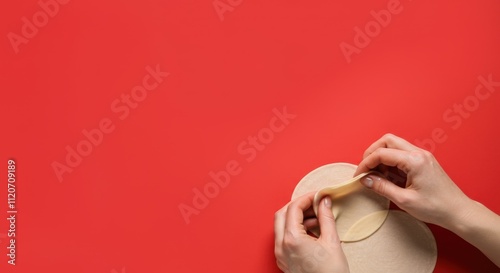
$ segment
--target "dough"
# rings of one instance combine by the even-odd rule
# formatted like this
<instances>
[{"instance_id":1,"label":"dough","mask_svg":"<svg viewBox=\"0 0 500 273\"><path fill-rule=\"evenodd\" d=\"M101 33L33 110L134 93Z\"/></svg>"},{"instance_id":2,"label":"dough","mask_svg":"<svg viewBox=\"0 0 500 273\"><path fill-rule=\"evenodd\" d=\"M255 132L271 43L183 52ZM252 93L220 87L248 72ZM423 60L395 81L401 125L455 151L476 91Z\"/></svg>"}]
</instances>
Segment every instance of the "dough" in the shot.
<instances>
[{"instance_id":1,"label":"dough","mask_svg":"<svg viewBox=\"0 0 500 273\"><path fill-rule=\"evenodd\" d=\"M361 240L369 236L379 228L383 223L389 207L389 200L377 194L361 185L358 179L352 180L353 175L356 169L356 165L345 163L333 163L317 168L305 176L297 185L292 196L292 200L308 192L321 190L316 197L316 205L325 194L333 193L335 196L332 200L332 210L336 218L336 227L341 241L345 242L349 242ZM343 184L350 179L352 183L344 188L348 190L338 192L333 189L327 189L330 187ZM362 222L354 227L352 226L371 214L368 226L366 221ZM314 234L318 235L317 230L311 230ZM381 212L377 214L372 215L374 212ZM347 233L350 228L354 229Z\"/></svg>"},{"instance_id":2,"label":"dough","mask_svg":"<svg viewBox=\"0 0 500 273\"><path fill-rule=\"evenodd\" d=\"M348 188L335 190L325 190L325 194L329 191L336 196L332 201L332 211L337 215L336 224L343 249L349 263L351 273L381 273L394 272L417 273L432 273L437 260L437 247L433 234L426 225L404 212L397 210L389 210L389 201L370 190L356 184L351 184ZM341 184L351 179L357 166L346 163L334 163L317 168L305 176L297 185L292 195L292 200L306 193L313 191L319 191L325 188Z\"/></svg>"},{"instance_id":3,"label":"dough","mask_svg":"<svg viewBox=\"0 0 500 273\"><path fill-rule=\"evenodd\" d=\"M417 273L432 273L437 260L437 247L433 234L425 224L417 220L405 212L397 210L390 210L386 220L380 228L372 235L364 240L356 242L342 244L343 249L348 261L351 273L381 273L394 272Z\"/></svg>"},{"instance_id":4,"label":"dough","mask_svg":"<svg viewBox=\"0 0 500 273\"><path fill-rule=\"evenodd\" d=\"M377 211L373 213L369 214L362 218L352 225L346 233L345 233L343 242L352 242L359 241L365 239L370 236L375 232L382 226L386 219L389 212L389 210L384 210L380 211Z\"/></svg>"}]
</instances>

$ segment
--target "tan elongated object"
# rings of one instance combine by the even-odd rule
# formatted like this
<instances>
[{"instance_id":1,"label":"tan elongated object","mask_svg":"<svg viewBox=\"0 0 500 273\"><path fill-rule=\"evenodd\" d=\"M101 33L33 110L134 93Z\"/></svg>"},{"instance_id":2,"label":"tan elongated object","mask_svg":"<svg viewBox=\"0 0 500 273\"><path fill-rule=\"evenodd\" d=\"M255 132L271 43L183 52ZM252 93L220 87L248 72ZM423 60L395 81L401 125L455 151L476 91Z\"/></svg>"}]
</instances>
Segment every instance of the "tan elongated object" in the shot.
<instances>
[{"instance_id":1,"label":"tan elongated object","mask_svg":"<svg viewBox=\"0 0 500 273\"><path fill-rule=\"evenodd\" d=\"M362 173L344 182L328 187L324 188L317 192L314 198L314 210L317 215L317 210L319 201L326 196L329 196L333 199L331 200L343 197L354 192L358 191L363 188L363 184L362 186L359 180L366 176L373 173L378 173L374 171Z\"/></svg>"},{"instance_id":2,"label":"tan elongated object","mask_svg":"<svg viewBox=\"0 0 500 273\"><path fill-rule=\"evenodd\" d=\"M342 219L341 212L346 209L340 206L343 202L338 202L342 199L357 193L361 191L364 187L360 182L360 179L368 175L377 172L372 171L363 173L344 182L331 187L329 187L322 189L315 194L313 205L315 213L317 216L319 203L324 197L329 196L333 202L332 211L336 220ZM385 220L389 210L379 210L364 216L357 221L345 232L341 238L341 241L346 242L350 242L362 240L368 237L378 230Z\"/></svg>"},{"instance_id":3,"label":"tan elongated object","mask_svg":"<svg viewBox=\"0 0 500 273\"><path fill-rule=\"evenodd\" d=\"M384 222L389 206L389 200L367 189L359 183L359 179L369 173L362 174L354 178L352 176L356 169L355 165L347 163L333 163L317 168L305 176L296 187L292 197L292 199L311 191L318 191L315 197L314 206L316 213L318 203L324 196L328 195L332 196L332 210L336 219L337 230L341 241L348 242L359 241L373 234ZM315 235L319 235L319 230L311 230ZM369 220L362 220L368 216Z\"/></svg>"},{"instance_id":4,"label":"tan elongated object","mask_svg":"<svg viewBox=\"0 0 500 273\"><path fill-rule=\"evenodd\" d=\"M352 242L359 241L365 239L370 236L378 230L384 223L389 213L389 210L381 210L367 215L359 220L350 227L344 235L343 242Z\"/></svg>"}]
</instances>

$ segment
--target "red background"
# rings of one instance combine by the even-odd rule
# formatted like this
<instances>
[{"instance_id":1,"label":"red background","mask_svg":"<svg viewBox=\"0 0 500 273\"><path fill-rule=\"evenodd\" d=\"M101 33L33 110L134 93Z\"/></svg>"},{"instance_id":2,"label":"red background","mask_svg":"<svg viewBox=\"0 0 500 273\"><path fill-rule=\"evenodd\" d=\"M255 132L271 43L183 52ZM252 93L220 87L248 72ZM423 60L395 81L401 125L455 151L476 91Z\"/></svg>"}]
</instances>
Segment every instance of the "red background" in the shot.
<instances>
[{"instance_id":1,"label":"red background","mask_svg":"<svg viewBox=\"0 0 500 273\"><path fill-rule=\"evenodd\" d=\"M332 162L359 162L365 148L388 131L413 141L431 138L434 128L443 128L447 138L436 146L434 154L456 183L470 196L499 213L498 180L500 87L485 100L455 129L443 117L444 112L473 94L481 75L500 82L500 1L401 1L402 12L393 16L387 27L347 63L339 47L341 41L353 45L354 27L362 28L373 18L369 11L386 9L388 1L244 1L220 20L211 0L157 1L70 1L15 53L7 35L12 32L20 35L24 16L30 19L40 8L36 0L6 2L0 11L1 57L1 137L2 183L6 183L7 159L14 158L17 163L17 266L7 265L5 235L0 236L0 267L3 272L277 272L273 250L273 216L289 199L296 183L313 168ZM432 226L440 252L435 272L494 272L497 268L477 250L449 232ZM241 163L242 171L186 225L179 210L179 203L191 204L194 188L201 189L210 181L209 172L223 170L230 159ZM65 163L66 145L74 147L85 138L81 131L97 128L102 118L110 118L116 128L76 167L59 182L51 164L55 161ZM171 74L123 121L109 108L112 102L139 84L147 73L144 67L157 65ZM298 116L248 163L238 150L238 145L268 126L274 108L283 109ZM8 223L0 221L0 234L6 233ZM6 211L6 186L0 204Z\"/></svg>"}]
</instances>

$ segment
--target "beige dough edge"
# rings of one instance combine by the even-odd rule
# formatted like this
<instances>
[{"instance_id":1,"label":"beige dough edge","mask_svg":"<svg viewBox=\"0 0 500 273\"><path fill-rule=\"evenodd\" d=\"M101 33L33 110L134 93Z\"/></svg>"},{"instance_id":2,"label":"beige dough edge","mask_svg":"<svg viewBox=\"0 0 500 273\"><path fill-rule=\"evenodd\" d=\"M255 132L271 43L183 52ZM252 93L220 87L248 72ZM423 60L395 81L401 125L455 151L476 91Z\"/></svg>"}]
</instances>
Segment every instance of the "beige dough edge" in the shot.
<instances>
[{"instance_id":1,"label":"beige dough edge","mask_svg":"<svg viewBox=\"0 0 500 273\"><path fill-rule=\"evenodd\" d=\"M349 229L341 238L342 242L354 242L362 240L368 237L378 230L386 220L389 210L381 210L367 215L356 222ZM330 196L332 200L339 198L348 194L359 190L363 188L363 186L359 180L368 175L375 173L381 175L375 171L370 171L358 175L347 181L331 187L324 188L317 192L314 197L313 206L315 214L317 215L319 203L325 196ZM331 209L336 219L341 212L339 207L335 207Z\"/></svg>"}]
</instances>

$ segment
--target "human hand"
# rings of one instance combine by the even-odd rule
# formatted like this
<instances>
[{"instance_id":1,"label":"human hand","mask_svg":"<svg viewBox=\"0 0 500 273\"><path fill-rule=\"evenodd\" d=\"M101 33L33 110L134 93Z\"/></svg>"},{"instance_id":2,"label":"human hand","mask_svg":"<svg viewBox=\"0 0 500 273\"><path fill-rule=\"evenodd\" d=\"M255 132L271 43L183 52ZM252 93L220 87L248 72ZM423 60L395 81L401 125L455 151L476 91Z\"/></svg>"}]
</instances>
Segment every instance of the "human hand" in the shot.
<instances>
[{"instance_id":1,"label":"human hand","mask_svg":"<svg viewBox=\"0 0 500 273\"><path fill-rule=\"evenodd\" d=\"M337 233L333 214L331 210L331 200L328 196L321 200L318 210L317 218L314 218L314 212L312 208L315 193L311 192L292 201L281 209L276 212L274 221L275 243L275 254L278 266L284 273L302 273L306 272L317 273L340 273L349 272L347 260L343 252L340 240ZM318 239L308 234L307 230L319 224L321 233Z\"/></svg>"},{"instance_id":2,"label":"human hand","mask_svg":"<svg viewBox=\"0 0 500 273\"><path fill-rule=\"evenodd\" d=\"M401 188L385 178L370 174L361 181L364 185L389 199L402 209L421 221L436 224L448 229L465 220L470 212L472 200L468 198L448 176L431 153L415 146L403 139L390 134L386 134L370 146L365 152L363 158L354 175L375 169L387 176L394 176L394 170L401 170L406 178L405 188Z\"/></svg>"}]
</instances>

